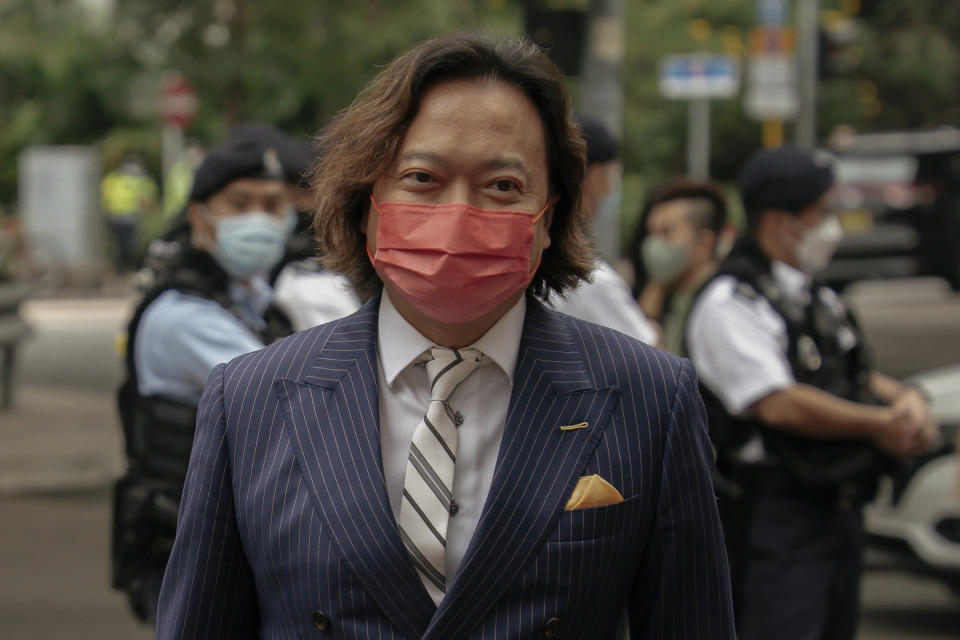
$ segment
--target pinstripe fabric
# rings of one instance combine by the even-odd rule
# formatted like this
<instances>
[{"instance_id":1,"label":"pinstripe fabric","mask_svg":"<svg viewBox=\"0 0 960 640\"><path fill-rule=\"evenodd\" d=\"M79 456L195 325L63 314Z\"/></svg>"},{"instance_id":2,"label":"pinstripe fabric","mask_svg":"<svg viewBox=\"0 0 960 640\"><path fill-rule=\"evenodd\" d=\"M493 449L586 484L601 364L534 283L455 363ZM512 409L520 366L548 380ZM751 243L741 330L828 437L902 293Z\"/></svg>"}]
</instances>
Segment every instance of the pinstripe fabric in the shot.
<instances>
[{"instance_id":1,"label":"pinstripe fabric","mask_svg":"<svg viewBox=\"0 0 960 640\"><path fill-rule=\"evenodd\" d=\"M404 548L389 507L380 464L375 339L377 298L350 317L302 333L215 369L202 402L175 546L162 590L158 638L526 638L541 637L546 620L560 617L560 638L612 638L621 612L629 605L633 638L733 638L728 575L712 489L712 455L691 365L613 331L569 318L530 301L497 469L480 523L458 572L438 609L431 602ZM617 505L571 512L561 510L579 477L597 472L627 498ZM332 620L327 631L317 630L310 617L318 609ZM558 427L588 421L589 428L561 431Z\"/></svg>"}]
</instances>

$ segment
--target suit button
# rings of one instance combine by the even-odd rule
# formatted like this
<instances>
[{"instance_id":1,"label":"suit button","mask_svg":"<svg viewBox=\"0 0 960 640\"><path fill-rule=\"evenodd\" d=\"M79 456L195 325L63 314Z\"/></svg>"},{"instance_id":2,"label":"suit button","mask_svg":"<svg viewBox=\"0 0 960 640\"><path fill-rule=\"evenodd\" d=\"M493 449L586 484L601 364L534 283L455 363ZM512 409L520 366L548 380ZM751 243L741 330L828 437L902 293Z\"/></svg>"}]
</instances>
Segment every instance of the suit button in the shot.
<instances>
[{"instance_id":1,"label":"suit button","mask_svg":"<svg viewBox=\"0 0 960 640\"><path fill-rule=\"evenodd\" d=\"M330 620L328 616L321 611L318 610L313 612L312 617L313 621L315 625L319 630L324 631L328 630L330 626Z\"/></svg>"},{"instance_id":2,"label":"suit button","mask_svg":"<svg viewBox=\"0 0 960 640\"><path fill-rule=\"evenodd\" d=\"M561 620L557 617L553 617L548 620L545 625L543 631L544 638L553 638L558 637L560 632Z\"/></svg>"}]
</instances>

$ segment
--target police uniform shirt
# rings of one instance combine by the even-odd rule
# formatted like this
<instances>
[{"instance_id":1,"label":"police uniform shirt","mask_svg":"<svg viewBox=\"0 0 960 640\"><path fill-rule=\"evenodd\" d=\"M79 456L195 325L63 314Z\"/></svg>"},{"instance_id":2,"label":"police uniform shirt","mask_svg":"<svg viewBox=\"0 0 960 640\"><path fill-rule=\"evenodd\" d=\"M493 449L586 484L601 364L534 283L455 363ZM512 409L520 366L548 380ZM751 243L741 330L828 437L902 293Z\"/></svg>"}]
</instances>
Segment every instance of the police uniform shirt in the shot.
<instances>
[{"instance_id":1,"label":"police uniform shirt","mask_svg":"<svg viewBox=\"0 0 960 640\"><path fill-rule=\"evenodd\" d=\"M339 318L354 312L360 307L361 303L350 282L345 276L320 269L309 262L297 262L287 265L280 273L275 284L274 302L288 317L295 331L301 331Z\"/></svg>"},{"instance_id":2,"label":"police uniform shirt","mask_svg":"<svg viewBox=\"0 0 960 640\"><path fill-rule=\"evenodd\" d=\"M591 282L582 282L576 287L566 292L564 297L554 296L550 299L550 306L556 310L578 318L614 329L650 345L656 345L658 336L656 331L633 298L629 287L620 275L606 262L599 262L591 274Z\"/></svg>"},{"instance_id":3,"label":"police uniform shirt","mask_svg":"<svg viewBox=\"0 0 960 640\"><path fill-rule=\"evenodd\" d=\"M701 380L720 400L731 415L743 415L753 404L771 393L788 388L796 383L787 355L788 343L787 327L783 319L763 297L742 286L731 276L720 276L707 286L691 311L687 332L689 354ZM784 295L793 302L806 306L810 301L811 279L807 274L782 262L773 262L772 274ZM821 288L821 301L838 313L844 312L842 302L832 290ZM845 348L852 348L856 343L856 336L846 327L838 337Z\"/></svg>"},{"instance_id":4,"label":"police uniform shirt","mask_svg":"<svg viewBox=\"0 0 960 640\"><path fill-rule=\"evenodd\" d=\"M134 359L139 390L142 396L157 395L192 404L198 403L210 373L216 365L265 346L254 332L264 327L263 315L271 300L272 290L263 278L254 278L249 288L231 281L228 292L238 316L212 300L175 290L163 292L144 312L134 342Z\"/></svg>"}]
</instances>

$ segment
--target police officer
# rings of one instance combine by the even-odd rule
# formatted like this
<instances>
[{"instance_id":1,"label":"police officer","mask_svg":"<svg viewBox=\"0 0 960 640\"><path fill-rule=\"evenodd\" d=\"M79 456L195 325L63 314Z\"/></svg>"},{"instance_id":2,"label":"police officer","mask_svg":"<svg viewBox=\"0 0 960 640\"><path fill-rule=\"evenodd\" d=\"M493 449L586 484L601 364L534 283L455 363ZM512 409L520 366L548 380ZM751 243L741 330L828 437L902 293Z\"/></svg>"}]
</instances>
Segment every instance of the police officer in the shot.
<instances>
[{"instance_id":1,"label":"police officer","mask_svg":"<svg viewBox=\"0 0 960 640\"><path fill-rule=\"evenodd\" d=\"M860 505L872 496L876 479L889 457L918 453L931 447L938 434L921 392L871 370L861 335L837 294L812 279L828 263L843 233L838 221L825 204L833 179L830 167L802 150L786 147L756 153L745 166L740 185L749 231L738 241L692 306L687 333L690 355L702 380L723 483L732 482L741 499L732 501L733 491L723 494L723 512L732 562L739 637L745 640L792 639L854 639L863 533Z\"/></svg>"},{"instance_id":2,"label":"police officer","mask_svg":"<svg viewBox=\"0 0 960 640\"><path fill-rule=\"evenodd\" d=\"M629 286L607 261L598 260L588 280L567 291L563 297L553 296L549 302L554 309L578 318L613 328L648 344L658 344L659 332L643 313L631 294ZM603 210L611 205L614 189L621 168L618 158L619 151L617 141L602 123L585 115L578 115L577 120L586 146L587 166L583 188L583 206L590 220L595 220Z\"/></svg>"},{"instance_id":3,"label":"police officer","mask_svg":"<svg viewBox=\"0 0 960 640\"><path fill-rule=\"evenodd\" d=\"M178 503L190 452L196 409L208 375L215 365L259 348L290 331L288 323L270 307L272 291L265 276L282 255L296 218L283 170L270 138L255 131L237 131L210 152L196 172L187 209L190 242L170 260L136 309L128 329L127 378L118 395L130 471L117 484L115 493L113 557L114 585L128 592L134 612L143 619L153 621L162 576L175 531Z\"/></svg>"}]
</instances>

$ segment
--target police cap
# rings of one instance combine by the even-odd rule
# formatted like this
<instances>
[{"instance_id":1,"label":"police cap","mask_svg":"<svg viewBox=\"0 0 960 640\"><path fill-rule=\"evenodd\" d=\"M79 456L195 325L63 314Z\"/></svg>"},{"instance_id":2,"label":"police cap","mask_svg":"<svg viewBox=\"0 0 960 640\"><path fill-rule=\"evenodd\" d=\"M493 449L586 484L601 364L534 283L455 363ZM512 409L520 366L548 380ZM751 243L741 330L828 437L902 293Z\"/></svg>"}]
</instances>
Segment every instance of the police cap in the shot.
<instances>
[{"instance_id":1,"label":"police cap","mask_svg":"<svg viewBox=\"0 0 960 640\"><path fill-rule=\"evenodd\" d=\"M586 145L587 165L612 161L618 156L618 143L606 127L599 121L586 115L578 114L576 120L580 127Z\"/></svg>"},{"instance_id":2,"label":"police cap","mask_svg":"<svg viewBox=\"0 0 960 640\"><path fill-rule=\"evenodd\" d=\"M748 161L740 176L740 191L745 208L749 211L761 211L765 209L777 209L797 213L819 199L834 184L833 172L828 162L820 162L811 153L792 146L784 146L774 149L768 149L757 152Z\"/></svg>"},{"instance_id":3,"label":"police cap","mask_svg":"<svg viewBox=\"0 0 960 640\"><path fill-rule=\"evenodd\" d=\"M285 173L280 159L281 145L273 133L260 127L241 126L232 131L224 140L209 151L196 171L190 194L190 201L204 201L231 182L242 178L285 179Z\"/></svg>"}]
</instances>

